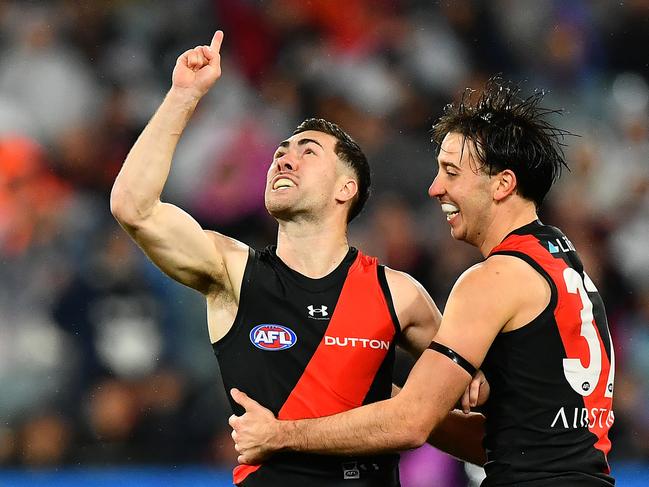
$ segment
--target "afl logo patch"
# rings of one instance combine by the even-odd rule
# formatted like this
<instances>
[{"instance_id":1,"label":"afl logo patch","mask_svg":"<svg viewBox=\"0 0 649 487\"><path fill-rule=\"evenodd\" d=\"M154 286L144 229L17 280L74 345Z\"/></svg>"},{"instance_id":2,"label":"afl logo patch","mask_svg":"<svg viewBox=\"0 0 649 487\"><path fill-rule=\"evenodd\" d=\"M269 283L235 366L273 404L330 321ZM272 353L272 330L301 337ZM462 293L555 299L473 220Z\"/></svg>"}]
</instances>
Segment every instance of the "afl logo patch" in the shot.
<instances>
[{"instance_id":1,"label":"afl logo patch","mask_svg":"<svg viewBox=\"0 0 649 487\"><path fill-rule=\"evenodd\" d=\"M292 347L297 341L297 335L289 328L281 325L273 324L262 324L254 327L250 333L250 341L259 349L270 351L275 351L284 350Z\"/></svg>"}]
</instances>

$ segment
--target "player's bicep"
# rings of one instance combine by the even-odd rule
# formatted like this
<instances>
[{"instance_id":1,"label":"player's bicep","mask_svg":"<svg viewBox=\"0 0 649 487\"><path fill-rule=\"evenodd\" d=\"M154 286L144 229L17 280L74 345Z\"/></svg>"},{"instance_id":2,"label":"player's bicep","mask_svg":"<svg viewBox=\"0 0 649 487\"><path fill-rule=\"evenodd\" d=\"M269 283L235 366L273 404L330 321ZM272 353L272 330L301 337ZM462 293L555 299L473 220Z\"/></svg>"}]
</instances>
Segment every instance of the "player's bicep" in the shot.
<instances>
[{"instance_id":1,"label":"player's bicep","mask_svg":"<svg viewBox=\"0 0 649 487\"><path fill-rule=\"evenodd\" d=\"M214 286L225 286L227 277L223 257L213 240L188 213L173 205L166 203L158 203L149 217L132 225L124 225L127 231L146 254L162 271L179 282L207 294Z\"/></svg>"},{"instance_id":2,"label":"player's bicep","mask_svg":"<svg viewBox=\"0 0 649 487\"><path fill-rule=\"evenodd\" d=\"M507 273L482 263L471 268L460 277L451 292L446 304L440 328L435 338L435 342L447 347L469 362L474 368L479 368L494 340L513 314L516 304L508 292L509 285Z\"/></svg>"},{"instance_id":3,"label":"player's bicep","mask_svg":"<svg viewBox=\"0 0 649 487\"><path fill-rule=\"evenodd\" d=\"M419 356L428 346L439 328L441 320L441 313L431 297L421 284L409 275L405 273L386 268L386 275L393 299L395 308L402 331L399 344L415 357Z\"/></svg>"},{"instance_id":4,"label":"player's bicep","mask_svg":"<svg viewBox=\"0 0 649 487\"><path fill-rule=\"evenodd\" d=\"M411 308L411 318L407 325L403 327L401 341L401 345L410 352L413 356L418 357L428 346L436 335L441 323L442 315L433 300L422 287Z\"/></svg>"}]
</instances>

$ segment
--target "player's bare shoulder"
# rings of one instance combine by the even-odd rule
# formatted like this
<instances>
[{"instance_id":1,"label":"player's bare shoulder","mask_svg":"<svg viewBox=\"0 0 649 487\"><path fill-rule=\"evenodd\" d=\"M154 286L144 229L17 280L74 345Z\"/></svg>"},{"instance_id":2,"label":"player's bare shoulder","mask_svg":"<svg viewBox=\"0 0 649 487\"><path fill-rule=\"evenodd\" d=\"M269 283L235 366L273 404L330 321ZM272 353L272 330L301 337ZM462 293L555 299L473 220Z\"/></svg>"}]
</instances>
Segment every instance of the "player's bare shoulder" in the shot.
<instances>
[{"instance_id":1,"label":"player's bare shoulder","mask_svg":"<svg viewBox=\"0 0 649 487\"><path fill-rule=\"evenodd\" d=\"M549 284L531 265L521 258L509 255L494 255L466 270L457 281L451 293L464 299L469 295L473 304L473 308L495 316L500 315L505 325L501 331L511 331L525 325L534 319L550 302L551 292Z\"/></svg>"},{"instance_id":2,"label":"player's bare shoulder","mask_svg":"<svg viewBox=\"0 0 649 487\"><path fill-rule=\"evenodd\" d=\"M534 271L526 262L519 258L508 255L493 255L483 261L473 265L463 272L456 282L454 288L461 288L472 287L481 288L486 287L490 282L496 283L500 286L507 285L527 276ZM491 285L493 292L502 292L502 287L496 289ZM484 292L490 292L490 289L484 289Z\"/></svg>"},{"instance_id":3,"label":"player's bare shoulder","mask_svg":"<svg viewBox=\"0 0 649 487\"><path fill-rule=\"evenodd\" d=\"M420 306L429 300L432 304L432 300L424 288L418 281L408 274L404 272L385 267L386 280L391 293L396 312L398 316L405 315L412 311L413 307Z\"/></svg>"}]
</instances>

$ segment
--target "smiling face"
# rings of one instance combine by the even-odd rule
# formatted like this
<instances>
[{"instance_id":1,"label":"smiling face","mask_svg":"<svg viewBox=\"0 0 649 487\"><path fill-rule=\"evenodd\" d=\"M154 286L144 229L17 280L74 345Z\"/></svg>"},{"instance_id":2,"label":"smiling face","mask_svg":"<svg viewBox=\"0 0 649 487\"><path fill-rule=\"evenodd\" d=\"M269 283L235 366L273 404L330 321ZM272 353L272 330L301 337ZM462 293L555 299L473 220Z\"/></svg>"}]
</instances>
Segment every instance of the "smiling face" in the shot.
<instances>
[{"instance_id":1,"label":"smiling face","mask_svg":"<svg viewBox=\"0 0 649 487\"><path fill-rule=\"evenodd\" d=\"M428 191L431 198L437 198L451 228L451 235L458 240L462 240L479 247L492 220L494 200L493 198L494 184L493 178L478 169L480 164L475 157L475 148L473 143L457 133L448 133L442 142L438 158L438 173Z\"/></svg>"},{"instance_id":2,"label":"smiling face","mask_svg":"<svg viewBox=\"0 0 649 487\"><path fill-rule=\"evenodd\" d=\"M270 214L279 220L290 220L300 215L317 218L330 209L337 208L337 204L346 202L345 186L351 181L355 191L355 181L351 175L352 171L341 162L335 152L337 139L331 135L312 130L308 130L294 135L280 144L275 153L267 175L265 194L265 205Z\"/></svg>"}]
</instances>

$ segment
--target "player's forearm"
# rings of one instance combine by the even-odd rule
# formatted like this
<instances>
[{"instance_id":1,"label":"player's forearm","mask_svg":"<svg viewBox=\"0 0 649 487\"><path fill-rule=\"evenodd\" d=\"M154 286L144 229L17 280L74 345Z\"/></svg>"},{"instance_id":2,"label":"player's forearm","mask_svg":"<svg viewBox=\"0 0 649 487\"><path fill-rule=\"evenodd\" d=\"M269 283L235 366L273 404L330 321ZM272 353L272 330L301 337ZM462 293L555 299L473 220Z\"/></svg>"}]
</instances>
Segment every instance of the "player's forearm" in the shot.
<instances>
[{"instance_id":1,"label":"player's forearm","mask_svg":"<svg viewBox=\"0 0 649 487\"><path fill-rule=\"evenodd\" d=\"M476 413L472 413L466 414L459 410L453 410L447 416L432 432L427 441L435 447L459 459L481 466L486 462L486 453L482 445L485 432L484 426L485 418L482 414Z\"/></svg>"},{"instance_id":2,"label":"player's forearm","mask_svg":"<svg viewBox=\"0 0 649 487\"><path fill-rule=\"evenodd\" d=\"M130 151L114 184L111 195L111 210L118 220L136 220L147 216L159 199L169 174L173 154L180 137L199 100L194 94L172 88L153 117L149 122Z\"/></svg>"},{"instance_id":3,"label":"player's forearm","mask_svg":"<svg viewBox=\"0 0 649 487\"><path fill-rule=\"evenodd\" d=\"M429 444L461 460L481 466L486 462L486 453L482 444L485 433L485 417L481 413L472 413L466 414L458 408L449 412L447 416L435 426L427 440ZM396 396L401 389L392 383L392 397Z\"/></svg>"},{"instance_id":4,"label":"player's forearm","mask_svg":"<svg viewBox=\"0 0 649 487\"><path fill-rule=\"evenodd\" d=\"M272 449L298 451L325 454L340 454L345 455L386 453L416 448L426 441L429 429L422 417L414 408L402 407L393 407L387 400L340 414L328 417L295 421L279 422L280 432L277 443Z\"/></svg>"},{"instance_id":5,"label":"player's forearm","mask_svg":"<svg viewBox=\"0 0 649 487\"><path fill-rule=\"evenodd\" d=\"M414 366L403 389L394 397L329 417L294 422L282 431L280 448L301 451L328 454L372 454L399 451L419 447L426 441L433 430L443 422L454 404L466 387L466 383L450 372L453 372L463 378L464 372L455 370L445 362L441 363L449 368L450 373L431 376L429 371L442 369L441 365L435 365L436 354L424 354Z\"/></svg>"}]
</instances>

